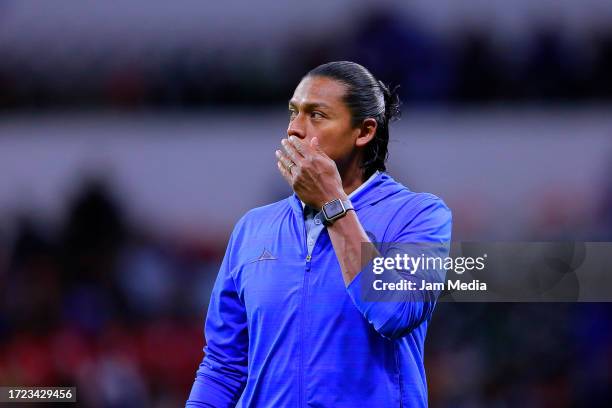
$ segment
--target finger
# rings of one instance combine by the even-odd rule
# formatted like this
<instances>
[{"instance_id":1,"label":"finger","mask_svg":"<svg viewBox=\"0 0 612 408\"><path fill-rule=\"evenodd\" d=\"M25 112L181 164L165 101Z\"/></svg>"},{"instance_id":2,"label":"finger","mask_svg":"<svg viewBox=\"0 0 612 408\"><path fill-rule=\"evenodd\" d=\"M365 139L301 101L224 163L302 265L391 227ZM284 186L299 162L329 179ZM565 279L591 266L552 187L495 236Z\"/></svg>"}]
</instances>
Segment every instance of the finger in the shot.
<instances>
[{"instance_id":1,"label":"finger","mask_svg":"<svg viewBox=\"0 0 612 408\"><path fill-rule=\"evenodd\" d=\"M294 136L290 136L288 139L289 142L302 157L304 157L308 154L307 148L308 146L302 142L299 138Z\"/></svg>"},{"instance_id":2,"label":"finger","mask_svg":"<svg viewBox=\"0 0 612 408\"><path fill-rule=\"evenodd\" d=\"M291 175L287 170L283 164L282 165L281 161L277 161L277 167L283 178L291 185L292 183L292 179Z\"/></svg>"},{"instance_id":3,"label":"finger","mask_svg":"<svg viewBox=\"0 0 612 408\"><path fill-rule=\"evenodd\" d=\"M286 139L281 139L281 143L287 155L294 163L298 164L301 160L303 158L301 154L297 151L293 144L291 143Z\"/></svg>"},{"instance_id":4,"label":"finger","mask_svg":"<svg viewBox=\"0 0 612 408\"><path fill-rule=\"evenodd\" d=\"M317 153L321 154L325 154L322 149L320 145L317 137L315 137L311 139L311 146Z\"/></svg>"},{"instance_id":5,"label":"finger","mask_svg":"<svg viewBox=\"0 0 612 408\"><path fill-rule=\"evenodd\" d=\"M291 166L296 164L287 156L287 155L280 150L276 150L276 155L277 159L281 162L285 169L288 171Z\"/></svg>"}]
</instances>

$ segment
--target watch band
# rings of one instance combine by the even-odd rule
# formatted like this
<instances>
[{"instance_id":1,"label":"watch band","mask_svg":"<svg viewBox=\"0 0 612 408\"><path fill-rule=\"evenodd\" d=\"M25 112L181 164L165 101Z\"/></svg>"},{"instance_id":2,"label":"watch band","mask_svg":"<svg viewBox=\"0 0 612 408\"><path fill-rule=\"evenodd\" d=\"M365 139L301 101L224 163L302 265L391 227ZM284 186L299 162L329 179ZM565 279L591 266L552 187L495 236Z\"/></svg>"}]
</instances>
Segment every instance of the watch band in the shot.
<instances>
[{"instance_id":1,"label":"watch band","mask_svg":"<svg viewBox=\"0 0 612 408\"><path fill-rule=\"evenodd\" d=\"M341 200L342 203L345 209L345 212L350 210L354 210L354 207L350 199L346 199L348 200Z\"/></svg>"}]
</instances>

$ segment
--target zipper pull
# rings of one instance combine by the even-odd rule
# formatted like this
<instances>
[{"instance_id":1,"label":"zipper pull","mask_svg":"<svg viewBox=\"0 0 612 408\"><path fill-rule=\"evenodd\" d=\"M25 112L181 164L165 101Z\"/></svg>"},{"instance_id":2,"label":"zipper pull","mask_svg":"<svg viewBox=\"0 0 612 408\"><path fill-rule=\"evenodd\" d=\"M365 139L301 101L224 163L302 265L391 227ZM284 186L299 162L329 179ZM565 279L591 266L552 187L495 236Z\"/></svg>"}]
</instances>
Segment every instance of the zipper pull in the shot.
<instances>
[{"instance_id":1,"label":"zipper pull","mask_svg":"<svg viewBox=\"0 0 612 408\"><path fill-rule=\"evenodd\" d=\"M306 260L308 262L310 262L311 258L311 255L307 255Z\"/></svg>"}]
</instances>

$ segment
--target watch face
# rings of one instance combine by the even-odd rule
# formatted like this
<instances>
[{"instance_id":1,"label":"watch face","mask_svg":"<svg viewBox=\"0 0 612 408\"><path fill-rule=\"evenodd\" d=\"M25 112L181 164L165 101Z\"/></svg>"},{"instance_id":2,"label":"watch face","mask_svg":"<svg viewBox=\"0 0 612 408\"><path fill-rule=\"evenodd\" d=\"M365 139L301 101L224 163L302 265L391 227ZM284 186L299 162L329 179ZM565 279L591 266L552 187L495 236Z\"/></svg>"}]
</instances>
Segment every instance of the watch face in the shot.
<instances>
[{"instance_id":1,"label":"watch face","mask_svg":"<svg viewBox=\"0 0 612 408\"><path fill-rule=\"evenodd\" d=\"M323 208L324 213L327 219L331 219L343 213L344 209L340 200L336 199L324 205Z\"/></svg>"}]
</instances>

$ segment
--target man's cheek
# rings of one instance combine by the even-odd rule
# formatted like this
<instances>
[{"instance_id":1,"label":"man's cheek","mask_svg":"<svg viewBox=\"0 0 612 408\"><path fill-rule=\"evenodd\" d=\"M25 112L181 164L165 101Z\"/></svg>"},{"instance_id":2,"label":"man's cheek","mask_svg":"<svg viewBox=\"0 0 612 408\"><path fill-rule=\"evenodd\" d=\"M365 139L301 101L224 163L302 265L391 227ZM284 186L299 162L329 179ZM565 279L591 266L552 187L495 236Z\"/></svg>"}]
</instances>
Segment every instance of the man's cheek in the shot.
<instances>
[{"instance_id":1,"label":"man's cheek","mask_svg":"<svg viewBox=\"0 0 612 408\"><path fill-rule=\"evenodd\" d=\"M331 139L325 135L318 135L317 138L322 151L327 155L334 154L335 148L333 140L329 140Z\"/></svg>"},{"instance_id":2,"label":"man's cheek","mask_svg":"<svg viewBox=\"0 0 612 408\"><path fill-rule=\"evenodd\" d=\"M338 155L335 149L328 148L322 147L323 152L334 161L338 160Z\"/></svg>"}]
</instances>

